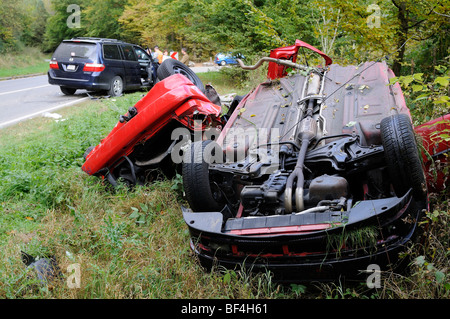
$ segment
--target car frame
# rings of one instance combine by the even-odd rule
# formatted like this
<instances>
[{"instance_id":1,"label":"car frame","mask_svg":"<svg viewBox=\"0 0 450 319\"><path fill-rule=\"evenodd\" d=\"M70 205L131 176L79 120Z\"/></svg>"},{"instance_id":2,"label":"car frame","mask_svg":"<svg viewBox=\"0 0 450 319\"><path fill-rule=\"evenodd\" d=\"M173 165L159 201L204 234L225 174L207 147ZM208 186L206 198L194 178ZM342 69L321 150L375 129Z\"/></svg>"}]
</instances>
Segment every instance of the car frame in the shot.
<instances>
[{"instance_id":1,"label":"car frame","mask_svg":"<svg viewBox=\"0 0 450 319\"><path fill-rule=\"evenodd\" d=\"M112 96L117 96L128 90L133 90L153 86L156 81L156 74L158 65L145 50L137 45L128 43L114 39L83 37L78 37L63 41L54 52L49 64L48 79L49 84L60 86L62 93L72 95L79 89L85 89L89 91L103 91Z\"/></svg>"},{"instance_id":2,"label":"car frame","mask_svg":"<svg viewBox=\"0 0 450 319\"><path fill-rule=\"evenodd\" d=\"M180 208L189 231L191 247L203 266L209 269L219 265L232 269L242 267L255 271L271 271L277 281L302 281L365 278L374 264L380 270L402 270L409 262L399 256L420 234L418 224L422 214L428 207L428 188L418 150L409 111L398 83L387 85L394 74L385 63L370 62L357 66L344 67L333 64L331 59L318 49L298 39L294 45L275 49L253 66L247 66L238 61L242 68L251 70L269 62L267 80L244 96L237 96L227 105L228 111L222 114L220 98L212 86L203 84L188 67L166 60L158 70L158 83L121 118L113 129L98 145L87 150L82 168L88 174L98 176L113 185L123 182L130 187L152 181L151 171L160 170L169 177L181 172L188 206ZM440 147L433 139L434 129L449 126L450 114L443 119L415 129L430 154L421 158L426 168L433 159L445 161L448 145ZM297 53L302 46L324 57L324 67L307 67L296 63ZM294 180L286 193L288 181L295 171ZM263 139L256 138L255 127ZM442 178L439 188L446 182Z\"/></svg>"},{"instance_id":3,"label":"car frame","mask_svg":"<svg viewBox=\"0 0 450 319\"><path fill-rule=\"evenodd\" d=\"M359 279L367 277L366 271L374 264L382 271L403 269L407 261L399 256L418 234L417 224L428 205L426 181L409 113L399 84L389 85L389 81L394 75L384 62L369 62L356 66L339 66L321 51L298 39L294 45L272 50L269 57L263 58L252 67L239 62L242 68L252 70L268 61L268 79L240 100L220 134L212 141L198 141L192 144L183 164L183 185L190 208L182 207L183 217L190 231L190 245L204 267L209 269L218 265L232 269L242 267L256 271L270 271L278 281L334 280L338 278ZM324 66L308 67L296 63L298 50L303 47L311 50L324 58ZM273 130L264 134L263 128Z\"/></svg>"}]
</instances>

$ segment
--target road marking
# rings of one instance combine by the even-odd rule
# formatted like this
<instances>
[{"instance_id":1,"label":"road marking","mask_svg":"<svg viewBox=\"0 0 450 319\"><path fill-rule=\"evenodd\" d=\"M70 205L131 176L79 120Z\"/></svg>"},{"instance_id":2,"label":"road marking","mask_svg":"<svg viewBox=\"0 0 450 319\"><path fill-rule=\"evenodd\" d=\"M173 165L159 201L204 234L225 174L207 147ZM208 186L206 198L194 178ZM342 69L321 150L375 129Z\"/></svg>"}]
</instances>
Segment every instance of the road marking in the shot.
<instances>
[{"instance_id":1,"label":"road marking","mask_svg":"<svg viewBox=\"0 0 450 319\"><path fill-rule=\"evenodd\" d=\"M0 124L0 128L2 128L11 124L27 119L29 119L36 116L46 112L50 112L64 107L70 106L74 104L78 103L84 100L89 99L89 97L84 97L79 99L65 103L56 106L43 110L18 118L1 123Z\"/></svg>"},{"instance_id":2,"label":"road marking","mask_svg":"<svg viewBox=\"0 0 450 319\"><path fill-rule=\"evenodd\" d=\"M17 90L13 91L5 92L0 93L0 96L3 95L16 93L29 90L41 88L49 86L52 86L49 84L45 84L47 85L44 85L28 88Z\"/></svg>"}]
</instances>

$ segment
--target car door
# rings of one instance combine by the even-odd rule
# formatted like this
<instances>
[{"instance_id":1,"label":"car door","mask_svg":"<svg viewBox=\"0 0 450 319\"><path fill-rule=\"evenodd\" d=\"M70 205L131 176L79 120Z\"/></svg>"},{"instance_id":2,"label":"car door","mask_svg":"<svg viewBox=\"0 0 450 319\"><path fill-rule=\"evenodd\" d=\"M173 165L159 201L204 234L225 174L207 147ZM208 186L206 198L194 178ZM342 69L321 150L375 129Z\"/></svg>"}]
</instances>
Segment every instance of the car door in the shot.
<instances>
[{"instance_id":1,"label":"car door","mask_svg":"<svg viewBox=\"0 0 450 319\"><path fill-rule=\"evenodd\" d=\"M138 46L134 46L134 49L137 56L140 67L141 78L142 78L147 81L148 80L150 81L150 85L153 81L153 74L155 70L153 70L153 66L151 62L151 58L149 54L142 48Z\"/></svg>"},{"instance_id":2,"label":"car door","mask_svg":"<svg viewBox=\"0 0 450 319\"><path fill-rule=\"evenodd\" d=\"M118 45L114 44L103 44L103 55L104 63L106 67L105 70L107 74L108 78L112 79L115 75L125 76L124 70L124 66L121 54Z\"/></svg>"},{"instance_id":3,"label":"car door","mask_svg":"<svg viewBox=\"0 0 450 319\"><path fill-rule=\"evenodd\" d=\"M136 54L134 50L132 45L128 44L123 44L121 45L123 56L123 62L125 74L125 84L126 88L137 88L141 86L140 65Z\"/></svg>"}]
</instances>

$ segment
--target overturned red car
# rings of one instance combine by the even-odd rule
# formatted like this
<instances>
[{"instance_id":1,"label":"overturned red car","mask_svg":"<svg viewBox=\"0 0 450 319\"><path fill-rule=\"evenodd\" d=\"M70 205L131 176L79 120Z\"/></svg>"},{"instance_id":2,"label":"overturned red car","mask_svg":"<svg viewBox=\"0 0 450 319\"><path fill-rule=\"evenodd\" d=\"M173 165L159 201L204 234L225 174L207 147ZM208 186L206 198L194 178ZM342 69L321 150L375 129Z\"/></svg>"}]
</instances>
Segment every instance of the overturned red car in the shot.
<instances>
[{"instance_id":1,"label":"overturned red car","mask_svg":"<svg viewBox=\"0 0 450 319\"><path fill-rule=\"evenodd\" d=\"M272 50L270 54L251 67L239 62L242 68L252 70L268 61L268 79L246 95L233 100L226 114L221 112L221 103L214 89L202 86L188 70L165 77L119 121L114 129L100 144L86 152L83 168L88 174L102 176L114 185L121 180L131 185L146 182L150 171L158 166L169 175L181 167L184 188L189 207L182 207L183 217L190 231L190 245L204 266L247 267L255 271L270 270L279 281L332 280L342 276L349 278L363 278L372 264L382 269L403 269L405 261L398 256L417 234L417 223L428 204L427 180L423 168L438 156L444 163L449 146L437 146L431 140L433 126L417 128L432 155L421 158L409 112L399 84L389 85L389 79L394 75L385 62L367 62L358 66L339 66L319 50L297 39L294 45ZM314 67L297 64L298 50L303 47L312 50L324 58L324 66ZM440 175L438 187L445 187L446 180Z\"/></svg>"}]
</instances>

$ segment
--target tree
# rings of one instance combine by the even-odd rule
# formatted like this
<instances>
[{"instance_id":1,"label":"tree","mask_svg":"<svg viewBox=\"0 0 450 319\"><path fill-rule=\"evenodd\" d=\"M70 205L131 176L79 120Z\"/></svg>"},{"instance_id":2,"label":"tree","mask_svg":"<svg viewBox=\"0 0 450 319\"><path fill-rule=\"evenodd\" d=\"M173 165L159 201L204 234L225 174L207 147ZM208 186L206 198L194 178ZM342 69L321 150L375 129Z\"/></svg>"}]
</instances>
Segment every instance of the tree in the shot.
<instances>
[{"instance_id":1,"label":"tree","mask_svg":"<svg viewBox=\"0 0 450 319\"><path fill-rule=\"evenodd\" d=\"M54 51L61 41L65 39L84 35L85 31L82 27L79 28L71 27L67 24L68 19L72 13L67 11L69 5L79 5L80 7L81 21L83 20L83 0L61 0L59 1L52 1L52 9L54 12L54 14L48 18L47 23L46 30L44 36L44 50L48 52ZM84 25L80 22L80 26Z\"/></svg>"}]
</instances>

